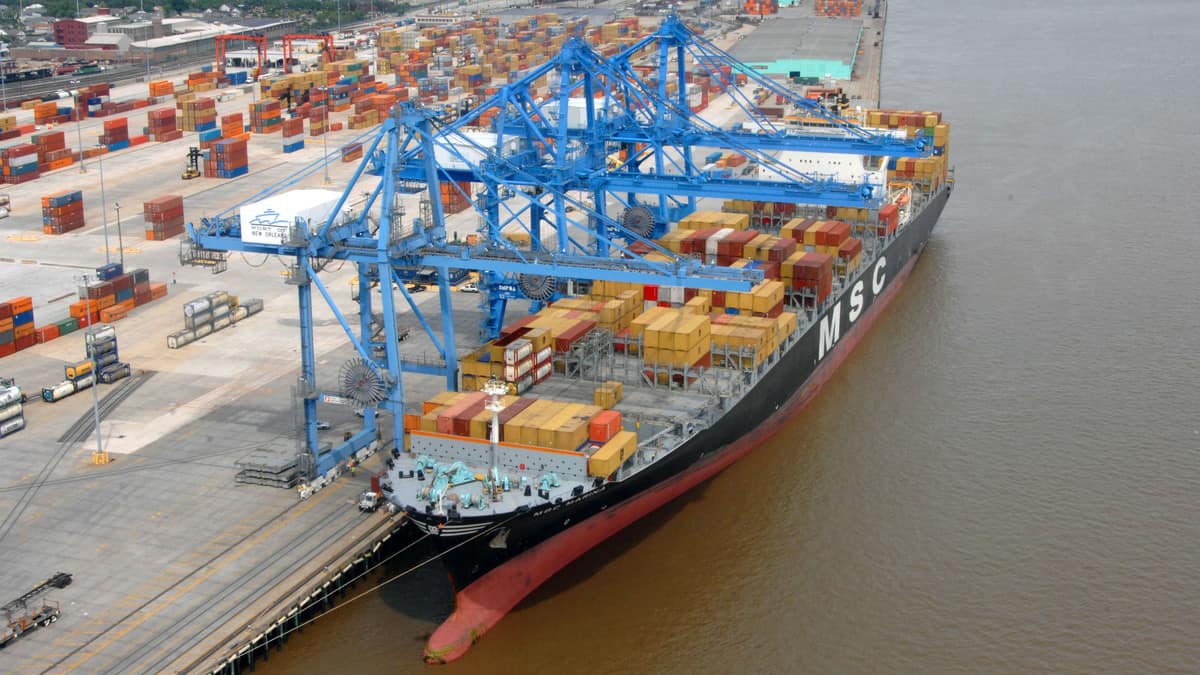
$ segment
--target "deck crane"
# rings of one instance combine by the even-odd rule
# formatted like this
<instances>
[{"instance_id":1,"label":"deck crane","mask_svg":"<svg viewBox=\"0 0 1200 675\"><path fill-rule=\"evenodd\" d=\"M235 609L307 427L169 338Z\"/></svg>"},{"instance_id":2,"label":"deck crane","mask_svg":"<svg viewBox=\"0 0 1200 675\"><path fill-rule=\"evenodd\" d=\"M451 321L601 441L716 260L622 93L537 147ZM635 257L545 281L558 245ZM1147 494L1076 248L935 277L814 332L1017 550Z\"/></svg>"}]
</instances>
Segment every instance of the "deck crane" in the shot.
<instances>
[{"instance_id":1,"label":"deck crane","mask_svg":"<svg viewBox=\"0 0 1200 675\"><path fill-rule=\"evenodd\" d=\"M486 312L484 336L498 332L508 299L548 300L557 290L557 279L606 280L744 292L763 277L761 270L722 268L672 254L652 241L669 219L694 210L698 196L878 207L881 196L879 185L839 183L828 177L805 176L773 159L769 153L781 149L816 149L912 157L924 151L914 143L874 134L837 119L841 135L724 131L690 114L685 99L666 96L665 79L674 75L684 85L684 54L693 49L698 64L715 67L718 59L733 60L700 40L673 15L652 35L610 61L574 37L555 56L454 121L444 125L436 113L405 102L396 106L366 145L364 157L325 221L284 223L270 243L245 236L236 206L187 227L195 249L270 254L294 260L287 279L298 292L302 360L300 387L304 410L306 447L321 474L353 453L387 438L377 432L377 411L390 413L391 438L403 438L403 372L445 376L448 388L457 389L457 364L448 269L479 271ZM325 393L317 390L312 311L314 289L329 306L357 354L342 366L339 392ZM318 275L334 259L355 263L360 289L379 282L383 330L376 325L372 293L358 293L358 326L352 326ZM706 172L691 159L692 149L701 143L748 153L779 180L733 178ZM316 423L318 402L350 403L365 409L363 429L327 452L318 446ZM469 198L482 223L477 245L447 240L441 197L443 183ZM417 363L400 358L396 310L399 299L409 306L440 354L440 361ZM400 270L436 268L440 296L441 332L438 336L400 280ZM398 195L417 192L428 194L429 216L404 223L399 216ZM630 64L645 53L659 56L658 81L646 82ZM548 101L534 95L535 83L548 76L556 87ZM514 228L529 235L530 246L518 247L503 235ZM349 199L365 190L367 199L354 215L343 214ZM246 202L284 190L300 177L267 189ZM494 116L489 131L476 131L485 116ZM613 169L608 158L615 152L627 159ZM633 252L638 247L660 254L652 259Z\"/></svg>"}]
</instances>

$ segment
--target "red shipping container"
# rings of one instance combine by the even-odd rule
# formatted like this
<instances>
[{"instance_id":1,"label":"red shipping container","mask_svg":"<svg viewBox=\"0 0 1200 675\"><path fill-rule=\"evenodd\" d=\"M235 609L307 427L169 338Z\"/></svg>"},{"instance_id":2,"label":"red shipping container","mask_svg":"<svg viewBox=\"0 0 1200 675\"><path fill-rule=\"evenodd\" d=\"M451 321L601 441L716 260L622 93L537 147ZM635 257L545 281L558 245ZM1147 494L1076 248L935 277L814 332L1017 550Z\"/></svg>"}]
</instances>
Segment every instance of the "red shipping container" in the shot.
<instances>
[{"instance_id":1,"label":"red shipping container","mask_svg":"<svg viewBox=\"0 0 1200 675\"><path fill-rule=\"evenodd\" d=\"M55 324L51 324L38 328L35 333L36 342L40 344L59 337L59 327Z\"/></svg>"},{"instance_id":2,"label":"red shipping container","mask_svg":"<svg viewBox=\"0 0 1200 675\"><path fill-rule=\"evenodd\" d=\"M13 342L17 351L19 351L34 346L36 343L36 335L32 333L29 334L20 338L15 338Z\"/></svg>"},{"instance_id":3,"label":"red shipping container","mask_svg":"<svg viewBox=\"0 0 1200 675\"><path fill-rule=\"evenodd\" d=\"M839 245L838 252L838 258L849 259L861 253L862 249L862 241L855 238L848 238Z\"/></svg>"},{"instance_id":4,"label":"red shipping container","mask_svg":"<svg viewBox=\"0 0 1200 675\"><path fill-rule=\"evenodd\" d=\"M612 410L604 410L595 416L589 424L589 440L595 443L606 443L617 433L622 430L622 415L620 411Z\"/></svg>"},{"instance_id":5,"label":"red shipping container","mask_svg":"<svg viewBox=\"0 0 1200 675\"><path fill-rule=\"evenodd\" d=\"M597 322L590 320L580 320L574 325L560 333L555 339L555 351L561 353L568 352L573 344L596 327Z\"/></svg>"},{"instance_id":6,"label":"red shipping container","mask_svg":"<svg viewBox=\"0 0 1200 675\"><path fill-rule=\"evenodd\" d=\"M8 356L16 352L16 345L12 342L4 344L0 344L0 357Z\"/></svg>"},{"instance_id":7,"label":"red shipping container","mask_svg":"<svg viewBox=\"0 0 1200 675\"><path fill-rule=\"evenodd\" d=\"M437 430L439 433L450 434L454 434L453 423L453 418L467 410L473 405L486 400L488 396L482 392L472 392L464 395L463 399L453 405L447 407L440 411L437 418Z\"/></svg>"}]
</instances>

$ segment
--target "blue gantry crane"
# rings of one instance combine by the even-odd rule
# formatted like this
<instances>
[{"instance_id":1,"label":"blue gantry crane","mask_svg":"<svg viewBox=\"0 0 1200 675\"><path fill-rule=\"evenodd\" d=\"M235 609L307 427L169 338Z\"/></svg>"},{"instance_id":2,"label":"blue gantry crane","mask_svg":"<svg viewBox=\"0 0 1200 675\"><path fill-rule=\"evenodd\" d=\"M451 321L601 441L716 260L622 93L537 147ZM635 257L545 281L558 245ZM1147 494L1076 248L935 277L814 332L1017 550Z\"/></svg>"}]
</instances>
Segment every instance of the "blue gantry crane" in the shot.
<instances>
[{"instance_id":1,"label":"blue gantry crane","mask_svg":"<svg viewBox=\"0 0 1200 675\"><path fill-rule=\"evenodd\" d=\"M559 280L608 280L744 292L763 277L760 270L722 268L675 255L653 242L669 222L695 210L698 198L709 197L879 208L885 186L864 181L853 185L802 173L775 157L781 150L835 152L887 158L929 154L922 139L904 139L855 126L740 64L670 15L655 32L608 60L574 37L553 57L449 124L436 113L407 103L398 105L366 144L365 156L323 222L284 222L277 238L248 237L236 206L188 227L196 252L227 251L272 254L292 260L287 281L298 288L302 364L299 390L303 400L306 448L314 456L316 473L323 473L356 451L379 440L377 412L389 413L392 439L403 436L403 372L443 376L449 389L457 389L457 363L449 270L474 270L480 275L485 315L482 337L494 337L502 325L508 300L548 301L560 292ZM716 76L745 119L734 129L724 129L692 114L685 98L687 61L718 74L723 65L749 79L747 88L737 86L736 77ZM314 290L327 303L357 354L342 366L337 392L322 392L317 387L312 315ZM376 314L371 292L359 292L357 326L342 312L318 274L332 261L350 261L356 266L360 290L379 284L382 313ZM829 121L824 129L802 131L781 128L760 112L743 89L761 87ZM317 407L321 401L348 404L364 409L364 429L327 450L317 445ZM476 244L448 239L441 198L443 184L467 197L482 221ZM395 310L401 300L410 308L441 356L436 362L412 362L401 357ZM405 270L436 269L441 330L436 332L401 281ZM743 153L760 168L757 177L733 176L710 168L692 158L699 148L721 148ZM401 194L427 193L428 213L405 223L401 217ZM281 192L297 182L295 177L252 198ZM505 235L516 231L528 236L528 246L518 246ZM350 215L345 207L361 191L367 199ZM552 95L537 96L537 84L550 80ZM656 256L637 255L634 250L651 250Z\"/></svg>"}]
</instances>

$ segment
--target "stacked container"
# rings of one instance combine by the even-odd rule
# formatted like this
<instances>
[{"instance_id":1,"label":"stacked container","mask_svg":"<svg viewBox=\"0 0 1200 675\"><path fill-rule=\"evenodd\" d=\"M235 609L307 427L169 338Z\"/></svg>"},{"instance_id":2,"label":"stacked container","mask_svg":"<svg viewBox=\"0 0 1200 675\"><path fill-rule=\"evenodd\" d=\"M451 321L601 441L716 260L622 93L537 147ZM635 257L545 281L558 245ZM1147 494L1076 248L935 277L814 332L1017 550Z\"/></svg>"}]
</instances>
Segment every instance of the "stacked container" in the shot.
<instances>
[{"instance_id":1,"label":"stacked container","mask_svg":"<svg viewBox=\"0 0 1200 675\"><path fill-rule=\"evenodd\" d=\"M64 131L53 131L35 134L30 138L37 147L39 172L44 172L68 166L73 162L71 150L66 147Z\"/></svg>"},{"instance_id":2,"label":"stacked container","mask_svg":"<svg viewBox=\"0 0 1200 675\"><path fill-rule=\"evenodd\" d=\"M341 162L350 162L361 159L364 152L362 142L357 142L341 147Z\"/></svg>"},{"instance_id":3,"label":"stacked container","mask_svg":"<svg viewBox=\"0 0 1200 675\"><path fill-rule=\"evenodd\" d=\"M700 367L708 365L711 329L710 318L679 309L662 308L663 312L656 314L655 319L643 327L643 361L646 366ZM651 371L648 376L654 377Z\"/></svg>"},{"instance_id":4,"label":"stacked container","mask_svg":"<svg viewBox=\"0 0 1200 675\"><path fill-rule=\"evenodd\" d=\"M826 17L853 18L860 17L862 8L863 0L816 0L814 9L817 16Z\"/></svg>"},{"instance_id":5,"label":"stacked container","mask_svg":"<svg viewBox=\"0 0 1200 675\"><path fill-rule=\"evenodd\" d=\"M784 283L793 290L805 291L804 295L809 301L808 305L813 306L811 300L815 299L815 304L819 304L827 298L832 289L832 283L834 256L827 253L807 252L797 252L784 261L781 270Z\"/></svg>"},{"instance_id":6,"label":"stacked container","mask_svg":"<svg viewBox=\"0 0 1200 675\"><path fill-rule=\"evenodd\" d=\"M100 138L100 143L108 147L109 152L124 149L129 147L128 119L124 117L103 121L103 133Z\"/></svg>"},{"instance_id":7,"label":"stacked container","mask_svg":"<svg viewBox=\"0 0 1200 675\"><path fill-rule=\"evenodd\" d=\"M92 360L96 378L102 383L111 384L130 375L131 369L128 363L121 362L119 356L115 329L110 326L85 334L85 340L88 359Z\"/></svg>"},{"instance_id":8,"label":"stacked container","mask_svg":"<svg viewBox=\"0 0 1200 675\"><path fill-rule=\"evenodd\" d=\"M11 304L8 302L0 303L0 357L10 355L16 351L14 330L13 311Z\"/></svg>"},{"instance_id":9,"label":"stacked container","mask_svg":"<svg viewBox=\"0 0 1200 675\"><path fill-rule=\"evenodd\" d=\"M44 234L62 234L84 227L84 207L81 190L65 190L44 196L41 201L42 207L43 229Z\"/></svg>"},{"instance_id":10,"label":"stacked container","mask_svg":"<svg viewBox=\"0 0 1200 675\"><path fill-rule=\"evenodd\" d=\"M0 304L0 356L10 354L32 346L36 344L36 340L32 300L30 296L21 296L9 300Z\"/></svg>"},{"instance_id":11,"label":"stacked container","mask_svg":"<svg viewBox=\"0 0 1200 675\"><path fill-rule=\"evenodd\" d=\"M40 174L38 159L38 147L33 144L21 144L0 149L0 168L2 168L5 184L19 184L38 178Z\"/></svg>"},{"instance_id":12,"label":"stacked container","mask_svg":"<svg viewBox=\"0 0 1200 675\"><path fill-rule=\"evenodd\" d=\"M7 385L0 385L0 438L10 435L24 428L23 407L24 397L19 387L11 384Z\"/></svg>"},{"instance_id":13,"label":"stacked container","mask_svg":"<svg viewBox=\"0 0 1200 675\"><path fill-rule=\"evenodd\" d=\"M169 96L174 92L173 84L170 80L149 81L149 96L155 98Z\"/></svg>"},{"instance_id":14,"label":"stacked container","mask_svg":"<svg viewBox=\"0 0 1200 675\"><path fill-rule=\"evenodd\" d=\"M249 108L251 133L273 133L280 130L282 124L281 103L275 99L266 99L252 103Z\"/></svg>"},{"instance_id":15,"label":"stacked container","mask_svg":"<svg viewBox=\"0 0 1200 675\"><path fill-rule=\"evenodd\" d=\"M443 181L439 182L443 210L447 215L461 212L471 207L471 186L470 182L464 182L454 183L450 181Z\"/></svg>"},{"instance_id":16,"label":"stacked container","mask_svg":"<svg viewBox=\"0 0 1200 675\"><path fill-rule=\"evenodd\" d=\"M310 109L308 117L309 119L309 135L314 137L322 135L326 132L327 126L327 108L323 106Z\"/></svg>"},{"instance_id":17,"label":"stacked container","mask_svg":"<svg viewBox=\"0 0 1200 675\"><path fill-rule=\"evenodd\" d=\"M264 302L256 297L242 301L224 291L218 291L185 303L183 309L185 329L167 335L167 346L171 349L177 349L182 347L262 311Z\"/></svg>"},{"instance_id":18,"label":"stacked container","mask_svg":"<svg viewBox=\"0 0 1200 675\"><path fill-rule=\"evenodd\" d=\"M165 142L182 138L182 131L178 130L176 124L176 110L172 108L164 108L148 112L148 134L151 140L158 142Z\"/></svg>"},{"instance_id":19,"label":"stacked container","mask_svg":"<svg viewBox=\"0 0 1200 675\"><path fill-rule=\"evenodd\" d=\"M224 138L232 138L240 135L244 132L243 113L232 113L234 114L225 115L220 118L220 136Z\"/></svg>"},{"instance_id":20,"label":"stacked container","mask_svg":"<svg viewBox=\"0 0 1200 675\"><path fill-rule=\"evenodd\" d=\"M179 195L166 195L144 202L145 235L147 240L161 241L180 234L184 231L184 222L183 197Z\"/></svg>"},{"instance_id":21,"label":"stacked container","mask_svg":"<svg viewBox=\"0 0 1200 675\"><path fill-rule=\"evenodd\" d=\"M282 121L281 125L283 138L282 141L282 151L287 154L304 148L304 131L303 118L295 118Z\"/></svg>"},{"instance_id":22,"label":"stacked container","mask_svg":"<svg viewBox=\"0 0 1200 675\"><path fill-rule=\"evenodd\" d=\"M200 97L182 102L182 115L180 128L185 131L203 131L217 128L217 117L215 100L207 97Z\"/></svg>"},{"instance_id":23,"label":"stacked container","mask_svg":"<svg viewBox=\"0 0 1200 675\"><path fill-rule=\"evenodd\" d=\"M248 160L247 141L241 138L221 140L213 146L204 162L204 176L212 178L234 178L248 173Z\"/></svg>"}]
</instances>

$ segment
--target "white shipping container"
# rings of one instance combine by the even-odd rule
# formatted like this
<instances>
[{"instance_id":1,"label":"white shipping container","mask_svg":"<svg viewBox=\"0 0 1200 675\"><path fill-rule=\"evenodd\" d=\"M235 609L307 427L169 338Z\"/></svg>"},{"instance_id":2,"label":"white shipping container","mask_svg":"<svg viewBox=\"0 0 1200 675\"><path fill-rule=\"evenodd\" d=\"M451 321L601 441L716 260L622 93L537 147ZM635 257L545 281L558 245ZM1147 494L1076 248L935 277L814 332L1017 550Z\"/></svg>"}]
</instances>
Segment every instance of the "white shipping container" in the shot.
<instances>
[{"instance_id":1,"label":"white shipping container","mask_svg":"<svg viewBox=\"0 0 1200 675\"><path fill-rule=\"evenodd\" d=\"M735 230L731 228L724 228L711 235L706 241L706 252L707 256L715 256L718 252L718 246L721 241Z\"/></svg>"},{"instance_id":2,"label":"white shipping container","mask_svg":"<svg viewBox=\"0 0 1200 675\"><path fill-rule=\"evenodd\" d=\"M25 421L23 417L19 417L0 424L0 438L16 432L24 428L25 424Z\"/></svg>"},{"instance_id":3,"label":"white shipping container","mask_svg":"<svg viewBox=\"0 0 1200 675\"><path fill-rule=\"evenodd\" d=\"M17 403L0 409L0 421L8 420L21 415L23 409L21 403Z\"/></svg>"},{"instance_id":4,"label":"white shipping container","mask_svg":"<svg viewBox=\"0 0 1200 675\"><path fill-rule=\"evenodd\" d=\"M21 392L19 388L15 386L6 387L0 388L0 407L6 406L12 403L20 401L21 397Z\"/></svg>"}]
</instances>

